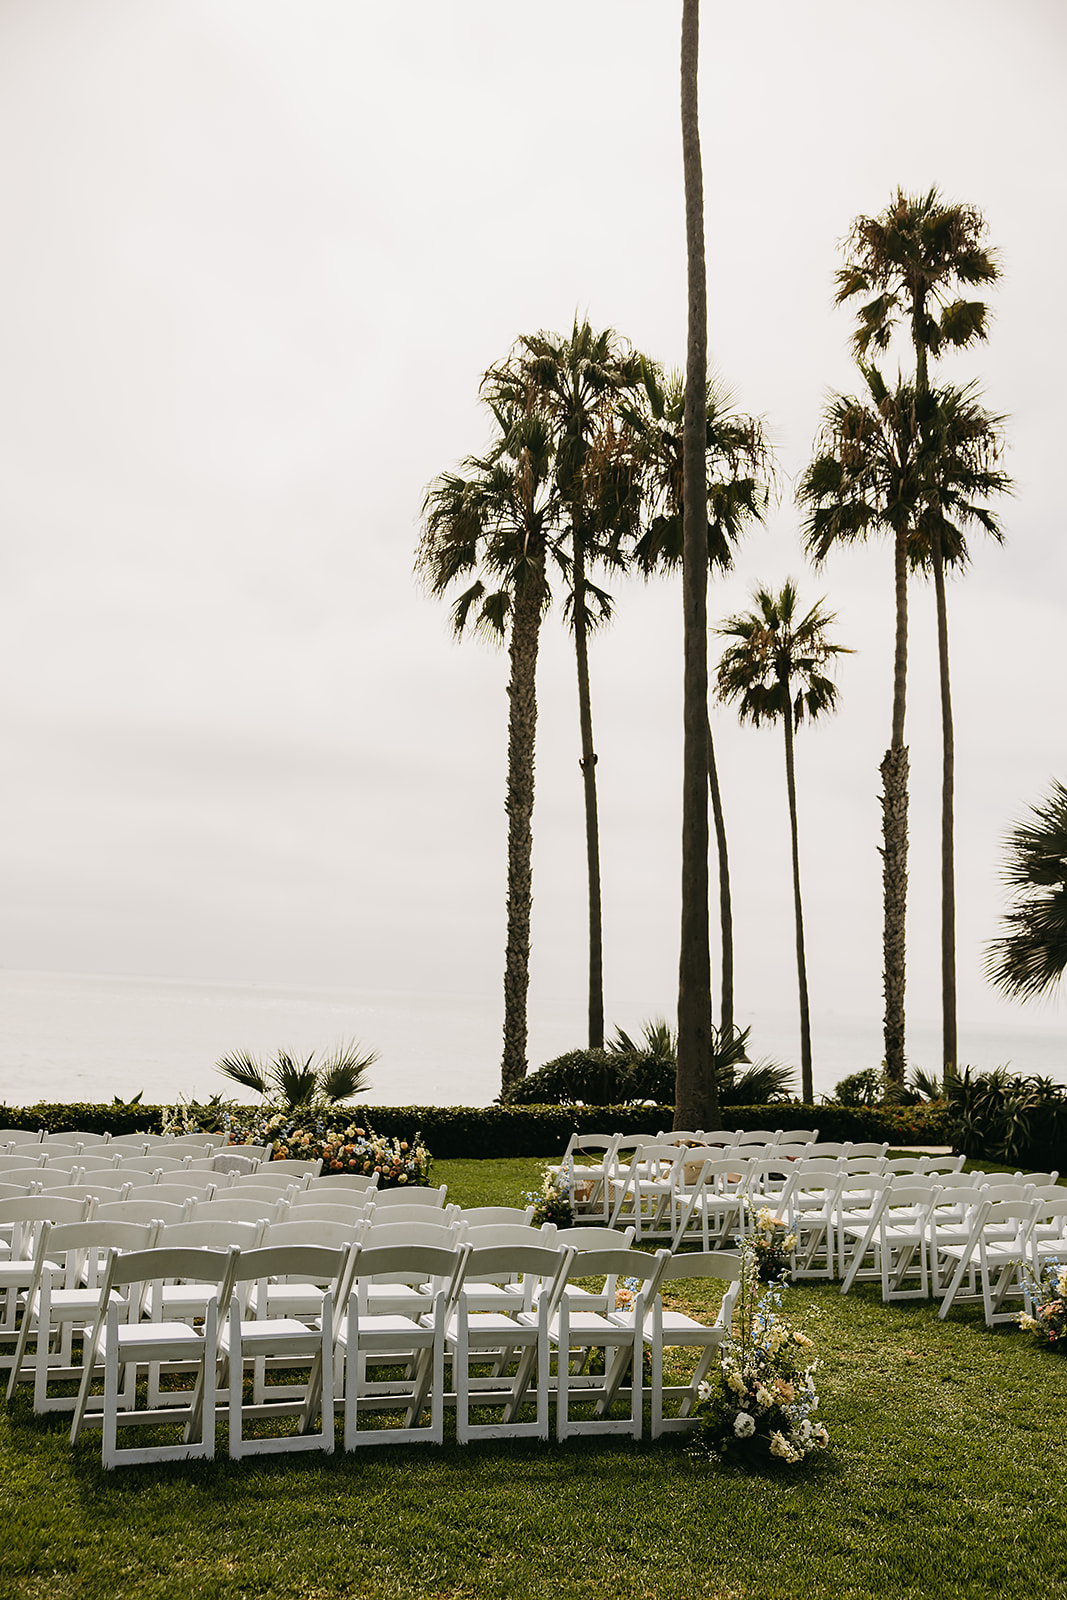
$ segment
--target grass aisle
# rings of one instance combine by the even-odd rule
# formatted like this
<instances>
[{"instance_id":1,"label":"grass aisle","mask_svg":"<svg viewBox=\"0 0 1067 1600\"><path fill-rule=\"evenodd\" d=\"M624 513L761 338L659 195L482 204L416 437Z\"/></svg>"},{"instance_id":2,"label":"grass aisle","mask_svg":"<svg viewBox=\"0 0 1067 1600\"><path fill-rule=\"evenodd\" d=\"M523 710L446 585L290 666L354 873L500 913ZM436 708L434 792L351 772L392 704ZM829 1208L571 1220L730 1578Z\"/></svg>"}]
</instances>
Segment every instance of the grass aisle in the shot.
<instances>
[{"instance_id":1,"label":"grass aisle","mask_svg":"<svg viewBox=\"0 0 1067 1600\"><path fill-rule=\"evenodd\" d=\"M832 1433L831 1450L802 1469L750 1473L694 1461L678 1438L636 1446L621 1438L543 1444L412 1447L319 1459L307 1456L102 1472L98 1437L89 1433L72 1453L62 1418L36 1419L21 1395L0 1420L0 1493L5 1537L0 1552L0 1595L48 1600L193 1596L306 1600L349 1594L390 1600L573 1596L652 1600L806 1600L810 1597L1067 1597L1067 1519L1062 1468L1067 1407L1067 1362L1016 1333L989 1334L977 1313L960 1311L944 1325L927 1305L884 1308L871 1289L842 1298L833 1285L790 1290L790 1314L818 1340L823 1419ZM538 1180L538 1162L441 1162L433 1171L462 1202L515 1199Z\"/></svg>"}]
</instances>

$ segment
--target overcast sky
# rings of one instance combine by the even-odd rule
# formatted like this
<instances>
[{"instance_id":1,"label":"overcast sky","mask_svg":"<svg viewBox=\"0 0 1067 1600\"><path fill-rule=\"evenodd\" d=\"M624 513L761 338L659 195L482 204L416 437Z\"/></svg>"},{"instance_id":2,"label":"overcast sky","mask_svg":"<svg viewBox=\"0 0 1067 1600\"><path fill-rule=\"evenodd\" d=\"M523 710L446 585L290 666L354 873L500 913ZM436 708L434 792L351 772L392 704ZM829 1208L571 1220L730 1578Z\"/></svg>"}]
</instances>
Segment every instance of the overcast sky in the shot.
<instances>
[{"instance_id":1,"label":"overcast sky","mask_svg":"<svg viewBox=\"0 0 1067 1600\"><path fill-rule=\"evenodd\" d=\"M680 5L663 0L408 0L1 0L0 17L0 493L3 803L0 965L459 995L490 1011L498 1004L504 940L506 656L448 636L446 608L418 592L411 570L425 485L488 440L478 380L523 331L569 329L575 311L672 367L684 362L686 292L678 96ZM800 0L727 7L704 0L700 83L712 363L743 409L763 415L778 452L781 500L708 599L713 619L745 606L753 585L797 578L803 603L823 597L838 614L840 714L799 734L797 762L814 1042L835 1017L881 1018L880 760L890 733L892 570L888 545L842 553L816 575L803 562L791 487L809 458L827 391L854 388L849 312L832 308L833 273L852 217L884 208L897 186L979 205L1003 266L989 342L938 368L1006 415L1016 496L1004 505L1005 547L982 549L949 594L957 747L957 848L961 1056L984 1023L1060 1026L1063 1003L1027 1008L997 999L982 977L982 952L1004 904L998 874L1002 835L1067 769L1065 738L1064 344L1067 14L1060 0ZM591 654L603 852L607 1018L630 1027L675 1005L678 948L681 703L680 593L666 583L617 585L617 620ZM560 1015L581 1017L586 985L584 849L573 657L557 611L545 625L537 754L531 1064L580 1037L559 1037ZM738 1010L745 1021L796 1007L787 823L781 737L715 713L735 893ZM908 1017L938 1020L940 738L932 593L913 589L908 740L912 754Z\"/></svg>"}]
</instances>

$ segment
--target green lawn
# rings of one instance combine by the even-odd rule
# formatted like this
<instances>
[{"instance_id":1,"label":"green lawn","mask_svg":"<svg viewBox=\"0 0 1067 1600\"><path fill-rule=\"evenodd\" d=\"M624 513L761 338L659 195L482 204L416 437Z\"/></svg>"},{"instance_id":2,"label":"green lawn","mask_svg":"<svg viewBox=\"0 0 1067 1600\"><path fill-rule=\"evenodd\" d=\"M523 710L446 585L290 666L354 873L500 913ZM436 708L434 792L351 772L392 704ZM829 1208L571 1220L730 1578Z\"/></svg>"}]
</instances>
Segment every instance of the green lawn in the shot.
<instances>
[{"instance_id":1,"label":"green lawn","mask_svg":"<svg viewBox=\"0 0 1067 1600\"><path fill-rule=\"evenodd\" d=\"M927 1305L883 1307L872 1288L843 1299L833 1285L790 1290L788 1310L819 1341L822 1417L831 1431L831 1449L802 1468L751 1473L695 1460L677 1436L638 1445L620 1438L551 1444L406 1447L327 1459L309 1456L101 1472L98 1437L88 1433L72 1453L62 1418L36 1420L22 1396L0 1418L0 1490L4 1535L0 1551L0 1597L249 1597L310 1600L345 1594L379 1597L633 1597L638 1600L805 1600L811 1597L1067 1596L1067 1504L1063 1486L1067 1407L1067 1362L1018 1333L987 1333L979 1313L961 1310L943 1324ZM540 1162L438 1162L433 1176L467 1204L517 1200L538 1181Z\"/></svg>"}]
</instances>

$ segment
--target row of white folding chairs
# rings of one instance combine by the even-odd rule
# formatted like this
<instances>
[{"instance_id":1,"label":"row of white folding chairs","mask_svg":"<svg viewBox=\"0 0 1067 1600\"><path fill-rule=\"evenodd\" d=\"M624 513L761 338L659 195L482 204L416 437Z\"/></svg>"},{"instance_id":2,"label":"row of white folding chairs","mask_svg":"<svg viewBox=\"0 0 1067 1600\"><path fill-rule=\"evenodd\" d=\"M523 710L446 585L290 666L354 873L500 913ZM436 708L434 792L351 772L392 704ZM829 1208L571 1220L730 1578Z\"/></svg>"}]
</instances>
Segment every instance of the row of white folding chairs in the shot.
<instances>
[{"instance_id":1,"label":"row of white folding chairs","mask_svg":"<svg viewBox=\"0 0 1067 1600\"><path fill-rule=\"evenodd\" d=\"M549 1348L558 1351L551 1381L559 1437L586 1431L641 1433L643 1347L652 1348L653 1430L689 1425L699 1383L720 1341L735 1289L711 1327L663 1309L657 1290L663 1277L737 1277L737 1257L653 1257L627 1248L575 1251L579 1236L559 1242L526 1230L515 1243L335 1248L329 1284L321 1267L330 1246L293 1244L280 1226L242 1249L204 1250L194 1224L158 1231L154 1248L129 1224L118 1242L136 1249L124 1259L112 1244L92 1286L74 1283L83 1325L92 1317L71 1438L93 1417L89 1398L98 1357L106 1365L102 1409L105 1464L212 1454L214 1446L214 1375L216 1355L237 1364L313 1360L312 1375L300 1394L253 1385L252 1414L258 1417L299 1411L298 1437L247 1441L242 1422L249 1409L236 1376L227 1385L231 1454L257 1449L333 1448L334 1350L345 1362L345 1446L417 1437L441 1438L444 1351L450 1354L459 1438L548 1435ZM123 1422L161 1422L177 1415L157 1381L149 1385L148 1407L136 1408L136 1373L186 1362L198 1356L199 1394L180 1414L186 1430L181 1444L118 1452L117 1427ZM625 1276L640 1287L630 1309L597 1311L567 1292L567 1278L593 1273ZM700 1351L699 1376L666 1391L661 1370L664 1343L689 1345ZM54 1266L45 1266L25 1306L23 1351L12 1371L11 1390L18 1380L36 1313L45 1322L42 1296L55 1308ZM47 1245L85 1254L93 1237L102 1244L108 1233L91 1223L53 1228ZM398 1407L406 1413L402 1429L359 1429L359 1411ZM435 1280L429 1308L408 1317L389 1302L403 1287L423 1295L427 1276ZM506 1298L499 1310L478 1310L469 1302L468 1273L477 1293L494 1284ZM393 1365L401 1357L410 1371L402 1384L367 1377L368 1361ZM605 1351L604 1375L591 1377L584 1361L593 1347ZM356 1285L340 1323L334 1313L346 1304L342 1256ZM47 1353L35 1362L35 1390L48 1387ZM230 1292L242 1281L250 1292L231 1301L227 1325L218 1330ZM512 1286L516 1272L541 1286L537 1296ZM535 1420L521 1422L518 1412L528 1397L535 1401ZM471 1410L487 1407L500 1415L487 1422L472 1421ZM591 1418L574 1416L574 1398L594 1405ZM664 1416L664 1394L679 1400L679 1416ZM432 1271L433 1259L453 1262L452 1276ZM321 1428L315 1436L309 1429L321 1394ZM621 1419L609 1413L620 1396L630 1407ZM428 1430L419 1421L428 1399L431 1415ZM294 1274L311 1278L311 1285L285 1283ZM299 1316L301 1294L314 1290ZM472 1376L469 1364L491 1367ZM234 1268L224 1281L220 1263ZM136 1283L136 1296L120 1293Z\"/></svg>"},{"instance_id":2,"label":"row of white folding chairs","mask_svg":"<svg viewBox=\"0 0 1067 1600\"><path fill-rule=\"evenodd\" d=\"M859 1276L881 1278L883 1299L940 1298L942 1318L958 1298L982 1299L989 1326L1012 1319L1014 1312L1002 1310L1006 1298L1026 1299L1026 1269L1036 1273L1044 1259L1067 1259L1067 1190L1056 1182L1056 1173L1014 1174L1025 1182L1011 1182L1012 1174L960 1174L961 1181L932 1184L898 1178L882 1187L873 1186L868 1196L853 1194L851 1212L839 1203L839 1243L843 1293L847 1293Z\"/></svg>"},{"instance_id":3,"label":"row of white folding chairs","mask_svg":"<svg viewBox=\"0 0 1067 1600\"><path fill-rule=\"evenodd\" d=\"M867 1153L810 1156L800 1147L783 1159L782 1152L753 1145L738 1151L688 1146L680 1150L668 1144L642 1146L642 1160L631 1163L624 1175L606 1180L606 1189L614 1195L611 1221L634 1220L638 1239L669 1239L675 1249L691 1235L699 1235L702 1249L720 1245L744 1226L745 1196L781 1195L789 1191L801 1173L810 1169L812 1160L838 1174L848 1170L880 1168L885 1161L883 1145L872 1145Z\"/></svg>"},{"instance_id":4,"label":"row of white folding chairs","mask_svg":"<svg viewBox=\"0 0 1067 1600\"><path fill-rule=\"evenodd\" d=\"M613 1225L626 1216L635 1215L640 1237L661 1238L671 1235L674 1220L670 1194L695 1184L700 1160L708 1157L743 1161L776 1153L789 1162L810 1156L885 1155L887 1144L817 1142L818 1129L805 1130L755 1130L702 1135L698 1131L675 1131L650 1141L646 1136L573 1135L557 1171L569 1189L574 1213L584 1219L595 1217ZM578 1158L592 1154L600 1157L593 1163Z\"/></svg>"},{"instance_id":5,"label":"row of white folding chairs","mask_svg":"<svg viewBox=\"0 0 1067 1600\"><path fill-rule=\"evenodd\" d=\"M33 1132L11 1129L0 1129L0 1155L25 1151L34 1152L43 1147L59 1151L68 1150L74 1153L104 1151L143 1154L154 1148L162 1151L198 1154L221 1148L226 1143L222 1134L203 1134L179 1136L152 1135L143 1133L115 1136L83 1130L53 1134L43 1129Z\"/></svg>"}]
</instances>

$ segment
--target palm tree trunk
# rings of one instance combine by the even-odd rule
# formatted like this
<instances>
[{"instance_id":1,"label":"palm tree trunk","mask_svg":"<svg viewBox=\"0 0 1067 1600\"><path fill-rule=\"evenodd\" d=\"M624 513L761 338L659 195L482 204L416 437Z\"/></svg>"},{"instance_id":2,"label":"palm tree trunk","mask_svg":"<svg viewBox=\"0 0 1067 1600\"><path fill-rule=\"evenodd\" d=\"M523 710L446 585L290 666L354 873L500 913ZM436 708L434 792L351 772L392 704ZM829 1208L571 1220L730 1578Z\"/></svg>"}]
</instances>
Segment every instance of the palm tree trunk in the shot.
<instances>
[{"instance_id":1,"label":"palm tree trunk","mask_svg":"<svg viewBox=\"0 0 1067 1600\"><path fill-rule=\"evenodd\" d=\"M698 114L699 0L683 0L681 55L681 111L687 247L688 328L683 445L683 567L684 667L681 930L680 944L675 1127L715 1127L718 1120L718 1095L712 1068L712 1025L709 917L707 711L707 517L705 481L707 321L702 174Z\"/></svg>"},{"instance_id":2,"label":"palm tree trunk","mask_svg":"<svg viewBox=\"0 0 1067 1600\"><path fill-rule=\"evenodd\" d=\"M907 532L897 532L894 548L896 630L894 670L892 742L881 764L883 823L883 885L884 907L883 946L884 980L884 1035L886 1074L889 1080L903 1085L905 1077L905 983L908 822L908 751L904 744L907 664Z\"/></svg>"},{"instance_id":3,"label":"palm tree trunk","mask_svg":"<svg viewBox=\"0 0 1067 1600\"><path fill-rule=\"evenodd\" d=\"M504 1020L501 1082L503 1090L522 1079L527 1073L527 1010L532 902L532 817L534 798L534 754L537 716L536 674L542 606L541 588L530 580L516 590L509 643L510 667L508 694L510 700L506 812L508 817L508 865L507 932L504 981Z\"/></svg>"},{"instance_id":4,"label":"palm tree trunk","mask_svg":"<svg viewBox=\"0 0 1067 1600\"><path fill-rule=\"evenodd\" d=\"M804 938L800 875L794 757L793 724L793 711L789 696L789 685L787 680L783 685L785 707L783 721L784 728L787 787L790 820L800 1023L802 1095L804 1104L814 1104L809 1005Z\"/></svg>"},{"instance_id":5,"label":"palm tree trunk","mask_svg":"<svg viewBox=\"0 0 1067 1600\"><path fill-rule=\"evenodd\" d=\"M955 907L954 871L954 738L950 687L948 629L943 555L939 530L934 530L931 552L935 586L943 744L942 814L942 908L941 931L943 1039L943 1069L946 1086L956 1075L958 1062L956 992Z\"/></svg>"},{"instance_id":6,"label":"palm tree trunk","mask_svg":"<svg viewBox=\"0 0 1067 1600\"><path fill-rule=\"evenodd\" d=\"M602 915L596 770L597 757L594 751L588 659L588 630L585 603L585 574L584 551L579 534L575 529L573 543L573 616L577 672L581 746L580 767L583 779L588 881L589 936L588 1043L590 1049L603 1048L604 1034L602 928Z\"/></svg>"},{"instance_id":7,"label":"palm tree trunk","mask_svg":"<svg viewBox=\"0 0 1067 1600\"><path fill-rule=\"evenodd\" d=\"M721 940L721 978L720 1037L726 1041L732 1035L734 1024L734 1002L733 981L734 977L732 909L727 843L710 716L707 723L709 789L711 798L718 857Z\"/></svg>"}]
</instances>

